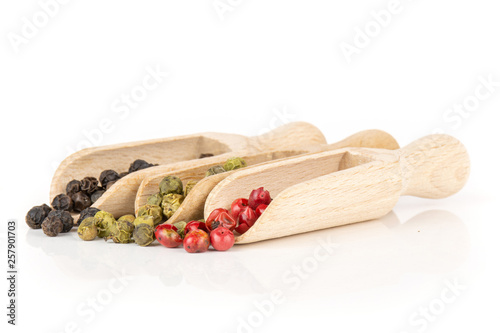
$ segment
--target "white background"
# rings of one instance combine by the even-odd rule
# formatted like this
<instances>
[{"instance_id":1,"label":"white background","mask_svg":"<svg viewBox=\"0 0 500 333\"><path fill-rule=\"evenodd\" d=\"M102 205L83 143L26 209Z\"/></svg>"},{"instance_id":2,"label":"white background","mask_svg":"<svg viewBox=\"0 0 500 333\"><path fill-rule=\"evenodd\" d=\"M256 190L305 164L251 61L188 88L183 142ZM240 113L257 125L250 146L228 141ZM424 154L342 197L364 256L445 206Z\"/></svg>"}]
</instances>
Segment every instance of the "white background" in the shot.
<instances>
[{"instance_id":1,"label":"white background","mask_svg":"<svg viewBox=\"0 0 500 333\"><path fill-rule=\"evenodd\" d=\"M322 332L447 332L498 331L499 270L498 160L500 89L499 4L490 0L460 1L402 0L381 28L371 13L395 7L388 1L295 1L221 0L219 12L212 1L70 1L57 7L46 23L39 1L3 1L0 6L1 201L2 269L6 267L6 222L10 218L18 219L18 327L6 325L7 283L1 283L2 325L11 331L64 332L92 332L118 330L237 332L317 331ZM238 246L225 253L188 254L183 251L78 241L75 232L52 239L28 228L23 221L28 208L48 201L49 184L56 165L71 152L86 145L100 145L209 131L256 135L285 121L304 120L320 128L331 143L363 129L379 128L389 132L403 145L439 129L460 139L468 148L473 165L469 182L459 194L440 200L403 197L393 212L383 219L250 245ZM332 239L337 245L332 255L304 277L290 282L293 268L309 261L321 239ZM169 74L133 108L123 108L120 99L140 86L150 67ZM273 289L285 294L281 303L268 307ZM487 92L482 79L497 82L480 101L476 91ZM358 52L347 58L341 49L348 44ZM371 28L368 42L358 31ZM115 282L116 275L125 274L123 283ZM457 283L461 286L453 293L448 285ZM418 313L430 307L430 318ZM34 22L41 27L29 30L29 24ZM254 326L241 328L242 320ZM254 304L268 304L263 311ZM462 114L453 107L462 104Z\"/></svg>"}]
</instances>

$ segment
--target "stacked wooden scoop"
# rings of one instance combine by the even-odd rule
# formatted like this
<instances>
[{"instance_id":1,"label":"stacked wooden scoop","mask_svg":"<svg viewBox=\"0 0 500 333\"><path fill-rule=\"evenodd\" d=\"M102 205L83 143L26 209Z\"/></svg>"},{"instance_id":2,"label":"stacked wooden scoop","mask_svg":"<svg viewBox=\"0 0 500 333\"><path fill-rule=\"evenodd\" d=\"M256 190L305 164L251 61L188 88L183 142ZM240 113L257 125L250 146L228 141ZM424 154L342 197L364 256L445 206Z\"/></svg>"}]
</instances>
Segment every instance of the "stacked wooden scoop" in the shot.
<instances>
[{"instance_id":1,"label":"stacked wooden scoop","mask_svg":"<svg viewBox=\"0 0 500 333\"><path fill-rule=\"evenodd\" d=\"M235 221L232 235L235 243L249 243L379 218L391 211L401 195L411 195L426 198L443 198L458 192L466 183L470 169L468 155L463 145L453 137L439 134L426 136L400 149L398 143L391 135L379 130L369 130L357 133L337 143L327 144L323 134L311 124L299 122L285 125L261 136L247 137L232 134L208 133L84 149L66 158L58 168L53 178L50 191L51 202L67 189L68 183L91 176L98 178L104 170L115 170L120 176L97 197L89 210L100 219L111 218L115 234L130 232L131 241L139 242L134 237L137 218L151 216L153 235L160 225L170 230L173 225L182 237L186 236L184 228L190 221L202 223L190 229L202 228L210 221L215 229L225 223L222 218L210 216L215 210L219 213L225 210ZM257 213L256 206L252 210L256 215L249 223L248 216L240 217L242 209L251 215L244 200L239 200L236 214L235 200L248 198L253 191L263 187L271 198ZM148 167L124 174L133 160L148 161ZM39 209L40 216L27 216L27 220L46 218L51 208L47 206ZM166 178L180 183L180 188L168 189ZM116 228L127 229L126 225L120 226L119 219L133 225L125 231ZM83 221L73 214L72 221ZM104 237L102 230L96 230Z\"/></svg>"}]
</instances>

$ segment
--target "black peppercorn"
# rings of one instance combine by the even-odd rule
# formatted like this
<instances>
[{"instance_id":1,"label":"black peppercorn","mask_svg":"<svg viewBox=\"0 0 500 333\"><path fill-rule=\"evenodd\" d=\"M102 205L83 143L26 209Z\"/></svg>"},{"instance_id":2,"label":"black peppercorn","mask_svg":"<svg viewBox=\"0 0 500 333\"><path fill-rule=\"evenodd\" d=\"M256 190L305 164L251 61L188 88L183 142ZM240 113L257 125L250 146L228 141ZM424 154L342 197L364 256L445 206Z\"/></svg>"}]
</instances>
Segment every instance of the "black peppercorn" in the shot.
<instances>
[{"instance_id":1,"label":"black peppercorn","mask_svg":"<svg viewBox=\"0 0 500 333\"><path fill-rule=\"evenodd\" d=\"M40 229L44 220L47 216L51 210L51 209L48 205L44 204L43 205L37 206L32 207L28 212L25 218L25 220L28 226L33 229Z\"/></svg>"},{"instance_id":2,"label":"black peppercorn","mask_svg":"<svg viewBox=\"0 0 500 333\"><path fill-rule=\"evenodd\" d=\"M69 211L72 210L73 206L73 202L69 196L65 194L60 194L55 197L54 198L51 204L52 208L56 210L65 210Z\"/></svg>"},{"instance_id":3,"label":"black peppercorn","mask_svg":"<svg viewBox=\"0 0 500 333\"><path fill-rule=\"evenodd\" d=\"M99 181L94 177L86 177L81 180L81 191L83 191L90 195L97 190L98 190Z\"/></svg>"},{"instance_id":4,"label":"black peppercorn","mask_svg":"<svg viewBox=\"0 0 500 333\"><path fill-rule=\"evenodd\" d=\"M56 218L60 220L63 224L63 228L60 232L64 233L68 232L72 229L74 224L74 220L70 213L68 211L60 210L52 210L47 216L47 218L51 218L52 219Z\"/></svg>"},{"instance_id":5,"label":"black peppercorn","mask_svg":"<svg viewBox=\"0 0 500 333\"><path fill-rule=\"evenodd\" d=\"M44 233L48 236L53 237L57 236L63 229L63 224L60 218L56 216L51 216L53 217L46 217L42 224L42 229Z\"/></svg>"},{"instance_id":6,"label":"black peppercorn","mask_svg":"<svg viewBox=\"0 0 500 333\"><path fill-rule=\"evenodd\" d=\"M113 170L105 170L100 174L99 179L99 180L102 186L106 188L107 183L110 182L115 181L119 179L119 176L117 172Z\"/></svg>"},{"instance_id":7,"label":"black peppercorn","mask_svg":"<svg viewBox=\"0 0 500 333\"><path fill-rule=\"evenodd\" d=\"M156 165L152 164L140 159L138 159L136 160L130 164L129 171L129 173L135 172L136 171L154 166Z\"/></svg>"},{"instance_id":8,"label":"black peppercorn","mask_svg":"<svg viewBox=\"0 0 500 333\"><path fill-rule=\"evenodd\" d=\"M201 153L199 157L201 160L201 158L205 158L214 156L214 154L208 153Z\"/></svg>"},{"instance_id":9,"label":"black peppercorn","mask_svg":"<svg viewBox=\"0 0 500 333\"><path fill-rule=\"evenodd\" d=\"M92 204L96 202L102 195L105 191L106 190L98 190L93 193L92 194L90 198L91 198L91 200Z\"/></svg>"},{"instance_id":10,"label":"black peppercorn","mask_svg":"<svg viewBox=\"0 0 500 333\"><path fill-rule=\"evenodd\" d=\"M79 180L75 180L75 179L69 182L66 187L66 194L70 196L75 193L79 192L81 187L81 183Z\"/></svg>"},{"instance_id":11,"label":"black peppercorn","mask_svg":"<svg viewBox=\"0 0 500 333\"><path fill-rule=\"evenodd\" d=\"M76 225L80 225L83 220L88 217L94 217L97 212L100 211L100 210L94 207L89 207L83 210L82 210L78 219Z\"/></svg>"},{"instance_id":12,"label":"black peppercorn","mask_svg":"<svg viewBox=\"0 0 500 333\"><path fill-rule=\"evenodd\" d=\"M73 201L73 207L74 211L79 212L90 206L91 206L92 203L90 198L88 195L81 191L75 193L70 197Z\"/></svg>"},{"instance_id":13,"label":"black peppercorn","mask_svg":"<svg viewBox=\"0 0 500 333\"><path fill-rule=\"evenodd\" d=\"M107 190L115 183L117 182L115 181L111 181L107 183L105 189Z\"/></svg>"}]
</instances>

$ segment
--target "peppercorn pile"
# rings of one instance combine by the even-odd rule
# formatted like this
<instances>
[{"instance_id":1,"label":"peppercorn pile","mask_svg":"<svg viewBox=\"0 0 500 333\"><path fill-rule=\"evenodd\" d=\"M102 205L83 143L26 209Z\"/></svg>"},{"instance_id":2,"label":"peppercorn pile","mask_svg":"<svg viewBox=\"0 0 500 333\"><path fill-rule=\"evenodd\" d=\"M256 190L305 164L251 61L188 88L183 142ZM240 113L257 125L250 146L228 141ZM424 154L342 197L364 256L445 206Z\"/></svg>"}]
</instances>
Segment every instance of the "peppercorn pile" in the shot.
<instances>
[{"instance_id":1,"label":"peppercorn pile","mask_svg":"<svg viewBox=\"0 0 500 333\"><path fill-rule=\"evenodd\" d=\"M55 236L63 232L69 232L74 224L78 226L78 235L84 242L100 238L118 243L135 243L141 246L148 246L156 240L166 247L177 247L182 244L187 252L194 253L207 251L210 245L218 251L225 251L234 245L234 232L242 234L250 228L272 200L269 193L262 188L252 191L249 199L239 198L232 203L230 211L220 208L213 211L206 221L202 220L186 222L182 221L170 224L168 220L172 217L197 182L189 180L185 185L178 176L166 176L159 184L159 191L148 197L146 205L139 208L137 215L127 214L116 219L111 213L103 211L91 206L114 182L130 173L153 165L142 160L136 160L130 166L129 171L120 174L113 170L104 170L99 178L87 177L81 180L72 180L67 184L66 193L57 195L52 202L52 209L45 204L33 207L26 216L26 222L33 229L42 229L47 236ZM206 171L205 177L245 167L246 163L242 158L234 157L229 159L222 165L213 166ZM81 212L75 224L70 211ZM202 154L199 158L210 157L212 154Z\"/></svg>"},{"instance_id":2,"label":"peppercorn pile","mask_svg":"<svg viewBox=\"0 0 500 333\"><path fill-rule=\"evenodd\" d=\"M86 217L92 217L100 210L90 206L100 198L104 192L112 186L116 181L130 173L153 166L155 165L139 159L131 163L127 172L118 173L113 170L105 170L100 174L99 179L90 176L86 177L81 180L71 180L66 187L66 192L55 196L51 204L52 208L45 204L31 208L26 215L26 222L31 229L42 229L46 235L53 237L61 233L69 232L75 223L70 213L75 212L80 213L80 216L76 223L78 226Z\"/></svg>"},{"instance_id":3,"label":"peppercorn pile","mask_svg":"<svg viewBox=\"0 0 500 333\"><path fill-rule=\"evenodd\" d=\"M148 197L146 205L139 208L137 216L131 215L126 215L122 216L116 220L114 216L108 212L100 211L84 218L78 228L78 234L81 239L88 241L92 240L98 237L106 240L111 239L116 243L129 243L134 242L141 246L149 246L155 239L155 230L161 223L171 218L180 206L192 188L196 185L197 181L188 181L184 187L182 180L176 176L166 176L159 184L159 192ZM217 172L212 171L215 167L210 168L207 172L206 176L237 169L246 166L245 161L238 157L234 157L227 160L224 166L217 166ZM172 225L176 231L183 232L186 222L181 221Z\"/></svg>"},{"instance_id":4,"label":"peppercorn pile","mask_svg":"<svg viewBox=\"0 0 500 333\"><path fill-rule=\"evenodd\" d=\"M224 251L229 249L234 245L235 239L234 232L241 234L245 233L255 223L258 218L265 210L272 200L269 192L262 187L252 191L248 199L244 198L239 198L233 201L230 211L223 208L218 208L211 212L207 220L191 221L189 223L181 222L170 224L166 222L155 227L155 236L159 243L169 248L175 248L182 244L185 250L190 253L197 253L206 252L211 244L216 251Z\"/></svg>"}]
</instances>

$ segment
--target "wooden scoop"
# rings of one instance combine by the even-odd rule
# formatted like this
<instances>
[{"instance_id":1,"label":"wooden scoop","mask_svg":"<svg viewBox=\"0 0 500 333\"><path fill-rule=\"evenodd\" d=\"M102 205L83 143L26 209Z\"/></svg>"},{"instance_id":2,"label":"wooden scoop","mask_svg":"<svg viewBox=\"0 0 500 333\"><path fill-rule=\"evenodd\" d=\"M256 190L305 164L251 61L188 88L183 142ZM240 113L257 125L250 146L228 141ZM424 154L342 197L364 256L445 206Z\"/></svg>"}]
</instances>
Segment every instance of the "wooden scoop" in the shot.
<instances>
[{"instance_id":1,"label":"wooden scoop","mask_svg":"<svg viewBox=\"0 0 500 333\"><path fill-rule=\"evenodd\" d=\"M174 223L180 221L189 221L203 218L203 212L206 199L213 188L221 181L234 172L227 172L203 178L208 167L212 166L212 161L211 164L199 163L195 166L189 168L176 170L174 173L159 173L143 180L137 192L135 203L135 212L146 203L149 196L158 192L158 187L161 180L166 176L174 174L179 177L186 183L191 180L199 181L193 188L180 207L173 216L169 219L169 223ZM332 150L347 147L370 147L391 149L395 149L399 148L397 141L389 134L383 131L377 130L366 130L353 135L339 142L328 145L317 145L289 151L279 151L239 156L245 159L249 165L246 169L250 168L256 164L267 163L274 160L290 157L305 153Z\"/></svg>"},{"instance_id":2,"label":"wooden scoop","mask_svg":"<svg viewBox=\"0 0 500 333\"><path fill-rule=\"evenodd\" d=\"M246 137L241 135L217 133L205 133L146 141L134 142L89 148L81 150L69 156L60 164L53 177L50 189L50 202L58 194L65 193L67 183L73 179L79 180L89 176L98 177L103 170L110 169L120 172L128 170L128 166L136 159L143 159L150 163L163 165L183 161L198 159L201 153L210 153L218 155L235 151L261 152L270 150L285 149L293 149L297 144L306 145L325 144L326 140L320 130L313 125L303 122L294 122L282 126L272 131L256 137Z\"/></svg>"},{"instance_id":3,"label":"wooden scoop","mask_svg":"<svg viewBox=\"0 0 500 333\"><path fill-rule=\"evenodd\" d=\"M265 211L245 234L236 237L236 243L249 243L358 222L379 218L390 212L401 195L411 195L426 198L443 198L458 192L466 183L470 169L469 157L464 146L456 139L447 135L430 135L416 141L401 149L393 151L381 149L348 148L301 156L242 170L230 175L213 188L206 201L204 214L206 218L212 210L219 207L228 208L233 200L240 197L248 197L251 190L262 186L266 188L274 199Z\"/></svg>"}]
</instances>

